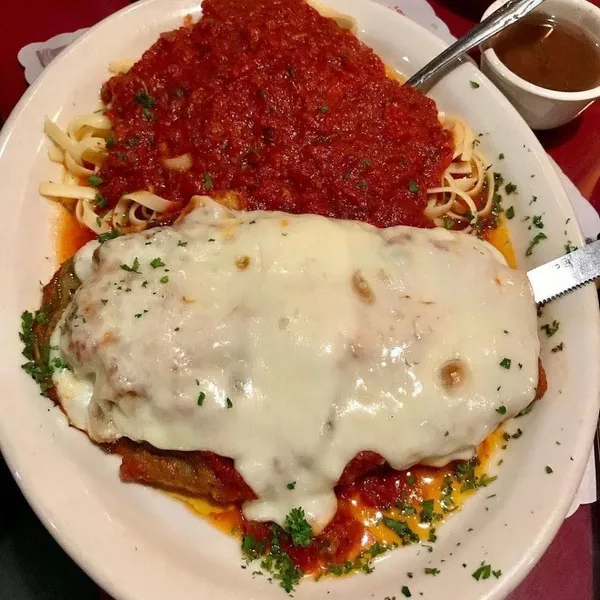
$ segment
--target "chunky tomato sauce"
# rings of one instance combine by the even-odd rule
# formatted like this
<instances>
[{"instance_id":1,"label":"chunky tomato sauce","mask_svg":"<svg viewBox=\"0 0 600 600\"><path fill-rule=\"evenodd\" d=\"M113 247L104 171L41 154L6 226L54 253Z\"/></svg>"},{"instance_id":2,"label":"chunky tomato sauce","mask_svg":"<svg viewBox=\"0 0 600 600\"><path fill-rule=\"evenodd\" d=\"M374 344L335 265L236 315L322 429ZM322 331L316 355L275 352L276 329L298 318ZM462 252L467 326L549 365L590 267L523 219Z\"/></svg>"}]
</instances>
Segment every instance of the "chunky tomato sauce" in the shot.
<instances>
[{"instance_id":1,"label":"chunky tomato sauce","mask_svg":"<svg viewBox=\"0 0 600 600\"><path fill-rule=\"evenodd\" d=\"M490 468L490 459L505 442L502 430L496 430L479 448L477 465L471 474L479 481L473 488L468 480L457 480L457 465L453 463L443 468L432 468L418 465L406 471L395 471L388 466L378 454L364 451L348 465L336 489L338 509L334 518L320 535L316 536L308 547L295 546L286 534L280 533L280 546L303 572L315 575L341 575L357 570L370 571L372 558L396 546L420 542L426 544L435 543L436 529L482 482L486 485L486 469ZM259 542L272 540L271 524L267 523L249 522L244 519L239 506L219 506L197 498L179 494L174 495L225 532L243 536L250 536ZM382 515L403 523L411 530L409 536L400 537L398 533L382 522ZM428 500L431 504L431 518L423 515Z\"/></svg>"},{"instance_id":2,"label":"chunky tomato sauce","mask_svg":"<svg viewBox=\"0 0 600 600\"><path fill-rule=\"evenodd\" d=\"M425 227L433 225L423 215L427 188L439 184L440 176L451 160L453 142L438 122L435 102L387 77L384 62L353 35L300 0L204 0L202 20L161 36L128 73L110 79L101 92L114 128L114 140L99 175L105 181L99 188L112 208L123 194L146 189L183 205L195 194L235 192L241 208L279 210L362 220L381 227L401 224ZM165 168L163 159L190 154L193 165L184 172Z\"/></svg>"}]
</instances>

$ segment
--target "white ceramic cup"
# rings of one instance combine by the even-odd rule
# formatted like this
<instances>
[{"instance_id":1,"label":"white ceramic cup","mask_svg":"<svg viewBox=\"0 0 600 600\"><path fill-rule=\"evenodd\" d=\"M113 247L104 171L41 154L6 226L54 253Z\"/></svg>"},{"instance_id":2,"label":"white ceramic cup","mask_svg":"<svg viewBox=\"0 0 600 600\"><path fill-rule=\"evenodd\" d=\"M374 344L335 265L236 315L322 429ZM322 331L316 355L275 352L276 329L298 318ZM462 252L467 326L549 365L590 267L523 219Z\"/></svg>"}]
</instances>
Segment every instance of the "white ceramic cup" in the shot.
<instances>
[{"instance_id":1,"label":"white ceramic cup","mask_svg":"<svg viewBox=\"0 0 600 600\"><path fill-rule=\"evenodd\" d=\"M512 103L532 129L542 130L555 128L572 120L600 96L600 86L580 92L564 92L547 89L533 84L516 75L501 62L492 48L482 46L481 70L487 75ZM580 27L596 40L600 40L600 9L586 0L546 0L537 11L555 16L559 20L568 22ZM497 0L487 9L482 18L484 18L504 4L507 0Z\"/></svg>"}]
</instances>

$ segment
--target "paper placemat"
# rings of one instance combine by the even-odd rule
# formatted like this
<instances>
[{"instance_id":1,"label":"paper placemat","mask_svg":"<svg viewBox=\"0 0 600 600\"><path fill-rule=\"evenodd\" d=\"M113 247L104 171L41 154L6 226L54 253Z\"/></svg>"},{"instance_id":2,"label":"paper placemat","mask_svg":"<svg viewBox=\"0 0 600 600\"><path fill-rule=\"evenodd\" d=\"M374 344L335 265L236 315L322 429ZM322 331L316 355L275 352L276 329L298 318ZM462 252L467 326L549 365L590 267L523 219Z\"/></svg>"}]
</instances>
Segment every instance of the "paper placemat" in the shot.
<instances>
[{"instance_id":1,"label":"paper placemat","mask_svg":"<svg viewBox=\"0 0 600 600\"><path fill-rule=\"evenodd\" d=\"M30 85L43 70L67 45L71 43L88 29L81 29L75 32L61 34L43 42L33 43L26 46L19 51L18 56L19 61L25 69L25 78ZM426 28L448 43L453 43L456 39L442 20L438 18L433 9L425 0L374 0L380 4L399 12ZM600 233L600 217L593 207L581 194L556 163L551 158L552 163L556 169L568 194L583 232L586 238L595 240ZM580 505L596 502L596 474L594 453L592 449L580 487L567 516L573 514Z\"/></svg>"}]
</instances>

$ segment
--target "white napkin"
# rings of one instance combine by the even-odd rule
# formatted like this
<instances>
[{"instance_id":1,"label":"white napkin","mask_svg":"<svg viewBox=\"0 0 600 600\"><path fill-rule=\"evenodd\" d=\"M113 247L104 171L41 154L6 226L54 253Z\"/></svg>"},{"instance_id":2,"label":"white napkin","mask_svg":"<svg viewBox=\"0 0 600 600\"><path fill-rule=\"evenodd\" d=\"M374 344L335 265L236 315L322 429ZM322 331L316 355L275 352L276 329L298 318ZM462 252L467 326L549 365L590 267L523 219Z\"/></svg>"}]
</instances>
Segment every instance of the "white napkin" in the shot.
<instances>
[{"instance_id":1,"label":"white napkin","mask_svg":"<svg viewBox=\"0 0 600 600\"><path fill-rule=\"evenodd\" d=\"M18 60L25 69L25 78L30 85L49 63L59 54L61 50L84 33L87 29L81 29L73 33L67 33L56 36L45 42L33 43L22 48L18 54ZM426 0L375 0L376 2L403 14L432 32L437 36L448 43L453 43L456 39L442 20L438 18L433 9ZM584 198L555 162L551 159L552 163L555 167L568 194L585 237L595 239L600 233L600 218L598 214L588 201ZM596 475L593 449L592 450L580 487L569 512L568 516L574 513L581 504L588 504L596 501Z\"/></svg>"}]
</instances>

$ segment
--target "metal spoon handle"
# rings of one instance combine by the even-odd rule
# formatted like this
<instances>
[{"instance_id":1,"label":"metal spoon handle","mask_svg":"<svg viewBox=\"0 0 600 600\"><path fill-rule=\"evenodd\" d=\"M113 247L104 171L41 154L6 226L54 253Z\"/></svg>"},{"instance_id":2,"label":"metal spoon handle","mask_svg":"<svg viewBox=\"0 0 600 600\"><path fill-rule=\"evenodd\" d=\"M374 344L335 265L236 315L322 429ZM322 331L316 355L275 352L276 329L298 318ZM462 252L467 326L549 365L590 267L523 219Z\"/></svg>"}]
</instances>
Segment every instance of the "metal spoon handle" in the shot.
<instances>
[{"instance_id":1,"label":"metal spoon handle","mask_svg":"<svg viewBox=\"0 0 600 600\"><path fill-rule=\"evenodd\" d=\"M421 69L403 84L423 91L427 90L446 67L474 47L482 43L519 19L540 5L545 0L509 0L475 27L467 34L459 39Z\"/></svg>"}]
</instances>

